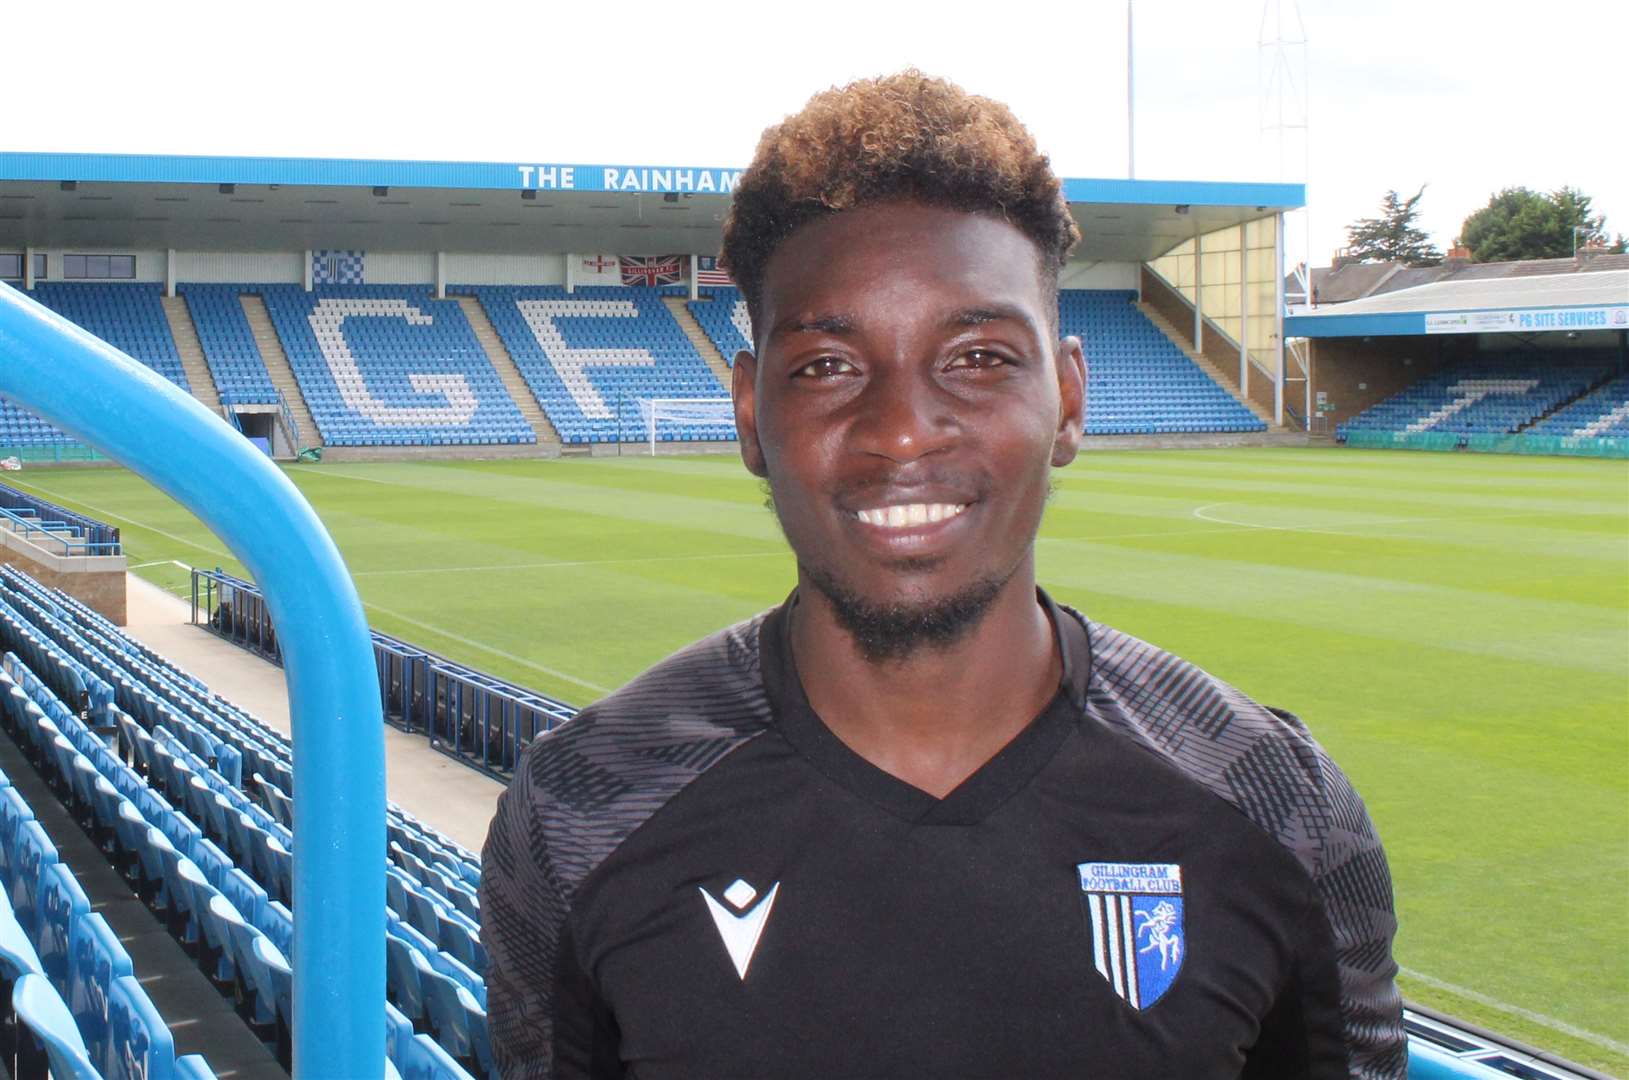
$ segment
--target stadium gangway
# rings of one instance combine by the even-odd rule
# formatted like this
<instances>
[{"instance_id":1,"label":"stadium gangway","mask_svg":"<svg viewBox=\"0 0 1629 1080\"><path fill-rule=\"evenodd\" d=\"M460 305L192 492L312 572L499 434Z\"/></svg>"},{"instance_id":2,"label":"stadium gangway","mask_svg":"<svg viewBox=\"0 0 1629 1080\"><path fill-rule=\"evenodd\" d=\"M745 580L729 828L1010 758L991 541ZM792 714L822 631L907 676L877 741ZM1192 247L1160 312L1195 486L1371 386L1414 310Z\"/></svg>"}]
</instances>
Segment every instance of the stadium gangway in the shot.
<instances>
[{"instance_id":1,"label":"stadium gangway","mask_svg":"<svg viewBox=\"0 0 1629 1080\"><path fill-rule=\"evenodd\" d=\"M307 830L294 861L294 1069L296 1076L353 1080L385 1073L385 1002L384 882L376 867L385 846L385 772L379 699L369 660L369 637L359 598L333 542L304 498L270 460L201 403L154 371L9 286L0 285L0 393L141 475L194 512L266 586L267 604L283 631L279 645L286 661L294 741L300 755L294 790Z\"/></svg>"},{"instance_id":2,"label":"stadium gangway","mask_svg":"<svg viewBox=\"0 0 1629 1080\"><path fill-rule=\"evenodd\" d=\"M286 664L295 744L300 756L295 795L307 828L320 821L324 830L297 844L294 862L294 1068L295 1076L347 1080L386 1074L384 880L376 870L385 842L384 760L380 692L368 660L370 639L359 598L333 543L309 505L272 462L195 399L149 368L16 291L0 284L0 392L158 485L203 520L265 585L264 608L284 629L277 644ZM1410 1023L1409 1066L1413 1080L1496 1080L1513 1076L1575 1078L1599 1076L1442 1018L1413 1016Z\"/></svg>"}]
</instances>

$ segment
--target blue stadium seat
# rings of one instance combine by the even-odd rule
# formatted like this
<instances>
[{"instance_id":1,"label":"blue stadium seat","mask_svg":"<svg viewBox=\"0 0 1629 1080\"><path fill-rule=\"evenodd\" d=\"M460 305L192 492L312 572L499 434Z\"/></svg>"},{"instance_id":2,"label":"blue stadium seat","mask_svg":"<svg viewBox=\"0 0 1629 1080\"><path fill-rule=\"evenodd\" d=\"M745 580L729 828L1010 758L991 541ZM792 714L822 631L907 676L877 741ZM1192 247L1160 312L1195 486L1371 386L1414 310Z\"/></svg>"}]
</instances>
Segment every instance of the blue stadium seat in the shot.
<instances>
[{"instance_id":1,"label":"blue stadium seat","mask_svg":"<svg viewBox=\"0 0 1629 1080\"><path fill-rule=\"evenodd\" d=\"M133 974L131 961L117 937L99 913L88 913L75 921L70 932L70 954L68 988L64 996L88 1048L91 1059L106 1066L111 1047L110 997L114 979Z\"/></svg>"},{"instance_id":2,"label":"blue stadium seat","mask_svg":"<svg viewBox=\"0 0 1629 1080\"><path fill-rule=\"evenodd\" d=\"M387 999L416 1026L428 1020L422 974L431 969L421 953L401 937L391 933L386 936L387 970Z\"/></svg>"},{"instance_id":3,"label":"blue stadium seat","mask_svg":"<svg viewBox=\"0 0 1629 1080\"><path fill-rule=\"evenodd\" d=\"M8 886L12 909L19 923L31 939L37 940L39 931L38 891L45 867L58 861L57 849L38 822L32 819L20 823L16 833L11 878Z\"/></svg>"},{"instance_id":4,"label":"blue stadium seat","mask_svg":"<svg viewBox=\"0 0 1629 1080\"><path fill-rule=\"evenodd\" d=\"M89 1056L87 1048L64 1001L43 975L25 974L17 980L12 993L12 1006L18 1022L20 1042L25 1038L24 1031L40 1044L48 1061L51 1075L57 1080L103 1080ZM27 1051L20 1046L20 1059ZM19 1072L25 1071L19 1063Z\"/></svg>"},{"instance_id":5,"label":"blue stadium seat","mask_svg":"<svg viewBox=\"0 0 1629 1080\"><path fill-rule=\"evenodd\" d=\"M29 972L43 974L41 963L31 940L16 919L9 903L0 902L0 979L7 984L13 983L22 975Z\"/></svg>"},{"instance_id":6,"label":"blue stadium seat","mask_svg":"<svg viewBox=\"0 0 1629 1080\"><path fill-rule=\"evenodd\" d=\"M177 1074L173 1036L135 976L127 975L113 978L109 994L109 1068L111 1074L115 1062L119 1064L118 1072L151 1080L171 1080Z\"/></svg>"},{"instance_id":7,"label":"blue stadium seat","mask_svg":"<svg viewBox=\"0 0 1629 1080\"><path fill-rule=\"evenodd\" d=\"M425 1034L416 1034L403 1050L400 1070L403 1080L471 1080L469 1074L444 1049Z\"/></svg>"},{"instance_id":8,"label":"blue stadium seat","mask_svg":"<svg viewBox=\"0 0 1629 1080\"><path fill-rule=\"evenodd\" d=\"M38 890L39 929L34 938L43 971L58 991L66 997L69 993L69 971L71 963L71 930L76 921L89 914L91 904L69 868L59 861L42 868Z\"/></svg>"}]
</instances>

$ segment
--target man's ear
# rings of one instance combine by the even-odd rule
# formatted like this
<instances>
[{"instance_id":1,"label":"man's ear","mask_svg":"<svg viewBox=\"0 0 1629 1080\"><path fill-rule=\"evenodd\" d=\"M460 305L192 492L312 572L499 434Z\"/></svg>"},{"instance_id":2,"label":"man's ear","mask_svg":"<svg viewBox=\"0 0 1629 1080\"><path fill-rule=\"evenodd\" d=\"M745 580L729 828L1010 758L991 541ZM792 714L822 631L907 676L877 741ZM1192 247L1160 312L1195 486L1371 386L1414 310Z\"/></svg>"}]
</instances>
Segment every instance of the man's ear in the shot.
<instances>
[{"instance_id":1,"label":"man's ear","mask_svg":"<svg viewBox=\"0 0 1629 1080\"><path fill-rule=\"evenodd\" d=\"M1056 467L1066 465L1073 461L1079 449L1083 435L1086 401L1086 366L1082 345L1078 338L1071 336L1060 341L1055 348L1055 365L1060 393L1059 418L1052 456L1052 465Z\"/></svg>"},{"instance_id":2,"label":"man's ear","mask_svg":"<svg viewBox=\"0 0 1629 1080\"><path fill-rule=\"evenodd\" d=\"M756 358L750 351L742 350L736 355L732 371L732 395L735 419L741 457L745 466L752 474L761 478L767 476L764 458L757 431L755 382L756 370Z\"/></svg>"}]
</instances>

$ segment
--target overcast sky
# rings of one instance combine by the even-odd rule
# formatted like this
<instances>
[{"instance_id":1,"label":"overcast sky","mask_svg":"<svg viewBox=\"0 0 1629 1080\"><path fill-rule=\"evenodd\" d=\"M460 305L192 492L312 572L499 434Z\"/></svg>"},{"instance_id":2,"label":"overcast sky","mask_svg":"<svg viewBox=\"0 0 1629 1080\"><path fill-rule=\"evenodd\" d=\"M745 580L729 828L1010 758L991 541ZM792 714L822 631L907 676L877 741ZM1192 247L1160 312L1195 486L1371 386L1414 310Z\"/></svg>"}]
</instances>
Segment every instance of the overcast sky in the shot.
<instances>
[{"instance_id":1,"label":"overcast sky","mask_svg":"<svg viewBox=\"0 0 1629 1080\"><path fill-rule=\"evenodd\" d=\"M222 4L38 3L4 4L8 105L0 124L0 150L170 153L727 166L747 163L759 131L831 83L914 65L1010 103L1068 177L1126 176L1126 0L901 4L828 0L806 5L757 2L574 4L267 2ZM1315 264L1325 264L1352 219L1373 214L1388 187L1409 194L1426 183L1423 222L1441 247L1496 188L1577 186L1592 196L1611 230L1629 233L1629 127L1620 54L1629 34L1629 4L1621 0L1556 0L1544 5L1495 0L1135 0L1136 175L1145 179L1306 180L1309 224L1291 231L1292 262L1309 241ZM1260 130L1263 11L1280 11L1290 38L1305 30L1308 81L1307 140L1289 139L1282 174L1278 139ZM1285 100L1292 121L1304 102L1294 91Z\"/></svg>"}]
</instances>

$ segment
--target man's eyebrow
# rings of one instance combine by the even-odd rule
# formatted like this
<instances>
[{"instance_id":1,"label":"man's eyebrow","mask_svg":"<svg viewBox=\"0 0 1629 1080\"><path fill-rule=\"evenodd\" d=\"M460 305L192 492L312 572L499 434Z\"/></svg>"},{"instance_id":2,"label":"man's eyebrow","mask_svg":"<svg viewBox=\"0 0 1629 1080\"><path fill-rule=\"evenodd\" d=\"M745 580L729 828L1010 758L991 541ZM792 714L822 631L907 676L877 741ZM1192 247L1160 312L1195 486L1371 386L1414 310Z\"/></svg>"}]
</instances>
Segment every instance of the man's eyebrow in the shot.
<instances>
[{"instance_id":1,"label":"man's eyebrow","mask_svg":"<svg viewBox=\"0 0 1629 1080\"><path fill-rule=\"evenodd\" d=\"M834 313L812 316L804 318L790 318L782 321L774 326L771 331L771 337L794 333L809 332L843 335L856 331L856 321L848 315Z\"/></svg>"},{"instance_id":2,"label":"man's eyebrow","mask_svg":"<svg viewBox=\"0 0 1629 1080\"><path fill-rule=\"evenodd\" d=\"M1029 315L1020 308L1006 305L994 305L965 308L954 313L947 321L946 325L956 327L974 327L998 321L1013 321L1029 325L1033 322Z\"/></svg>"}]
</instances>

